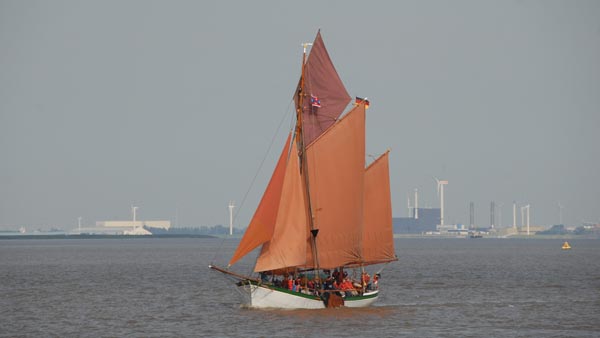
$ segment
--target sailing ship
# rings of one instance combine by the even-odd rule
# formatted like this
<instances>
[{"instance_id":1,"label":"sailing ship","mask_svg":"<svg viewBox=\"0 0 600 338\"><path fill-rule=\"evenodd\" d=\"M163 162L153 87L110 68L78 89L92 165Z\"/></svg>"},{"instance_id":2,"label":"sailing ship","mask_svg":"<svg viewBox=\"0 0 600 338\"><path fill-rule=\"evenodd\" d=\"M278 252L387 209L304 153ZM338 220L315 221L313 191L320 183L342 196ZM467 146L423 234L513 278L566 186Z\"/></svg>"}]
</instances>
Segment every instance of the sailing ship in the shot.
<instances>
[{"instance_id":1,"label":"sailing ship","mask_svg":"<svg viewBox=\"0 0 600 338\"><path fill-rule=\"evenodd\" d=\"M311 309L342 306L351 307L364 307L373 304L378 298L380 290L378 284L380 273L369 275L366 269L398 260L394 251L389 173L389 149L366 167L365 138L366 111L369 100L356 98L354 104L332 63L319 31L313 43L304 44L301 75L294 95L295 111L295 125L289 133L273 173L260 202L238 246L226 267L221 267L211 264L210 268L231 277L243 296L245 305L261 308ZM240 274L231 270L232 266L261 245L254 267L256 277Z\"/></svg>"}]
</instances>

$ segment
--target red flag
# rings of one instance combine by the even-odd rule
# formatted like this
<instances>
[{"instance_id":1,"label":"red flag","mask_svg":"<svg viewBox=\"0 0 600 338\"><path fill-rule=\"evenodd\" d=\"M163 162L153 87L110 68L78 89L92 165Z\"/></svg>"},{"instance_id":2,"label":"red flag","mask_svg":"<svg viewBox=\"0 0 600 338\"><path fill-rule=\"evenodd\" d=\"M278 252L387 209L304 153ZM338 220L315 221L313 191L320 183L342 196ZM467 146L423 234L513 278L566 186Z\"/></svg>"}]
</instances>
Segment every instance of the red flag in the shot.
<instances>
[{"instance_id":1,"label":"red flag","mask_svg":"<svg viewBox=\"0 0 600 338\"><path fill-rule=\"evenodd\" d=\"M366 110L367 108L368 110L370 104L369 100L365 98L355 97L355 104L357 104L357 105L364 102Z\"/></svg>"}]
</instances>

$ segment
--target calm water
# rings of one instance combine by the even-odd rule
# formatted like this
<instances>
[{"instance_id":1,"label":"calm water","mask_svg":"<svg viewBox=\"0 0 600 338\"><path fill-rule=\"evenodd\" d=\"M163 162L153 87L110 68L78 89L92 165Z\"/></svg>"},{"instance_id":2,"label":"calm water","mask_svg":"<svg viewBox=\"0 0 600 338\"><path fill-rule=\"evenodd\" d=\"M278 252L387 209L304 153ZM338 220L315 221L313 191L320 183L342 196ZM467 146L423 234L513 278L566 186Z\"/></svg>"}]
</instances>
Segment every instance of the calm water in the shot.
<instances>
[{"instance_id":1,"label":"calm water","mask_svg":"<svg viewBox=\"0 0 600 338\"><path fill-rule=\"evenodd\" d=\"M140 337L187 336L210 337L240 336L251 337L514 337L600 337L600 240L572 240L572 251L561 251L561 240L475 239L396 239L396 246L400 261L387 266L382 273L382 294L376 307L361 309L342 309L283 311L240 308L237 292L221 275L206 269L219 250L215 263L221 263L229 258L237 242L233 240L205 239L89 239L85 240L0 240L0 336L5 337ZM251 263L246 259L237 270L246 273Z\"/></svg>"}]
</instances>

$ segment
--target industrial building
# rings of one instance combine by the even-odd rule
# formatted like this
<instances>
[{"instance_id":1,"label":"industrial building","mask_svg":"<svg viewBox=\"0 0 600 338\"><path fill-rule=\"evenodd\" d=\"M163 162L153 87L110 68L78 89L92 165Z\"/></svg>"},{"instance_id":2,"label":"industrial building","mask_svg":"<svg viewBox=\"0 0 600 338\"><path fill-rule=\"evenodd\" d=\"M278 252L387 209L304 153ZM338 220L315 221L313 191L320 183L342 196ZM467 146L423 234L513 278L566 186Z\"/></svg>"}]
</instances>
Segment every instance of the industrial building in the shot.
<instances>
[{"instance_id":1,"label":"industrial building","mask_svg":"<svg viewBox=\"0 0 600 338\"><path fill-rule=\"evenodd\" d=\"M149 228L157 228L167 230L171 227L171 222L167 220L145 221L135 221L128 220L130 221L125 220L125 221L96 221L96 227L113 228L124 228L128 229L133 228L140 228L144 227Z\"/></svg>"},{"instance_id":2,"label":"industrial building","mask_svg":"<svg viewBox=\"0 0 600 338\"><path fill-rule=\"evenodd\" d=\"M163 230L168 230L171 226L171 221L165 220L143 221L119 220L117 221L97 221L93 227L84 227L73 229L72 233L112 235L148 235L153 234L146 229L157 228Z\"/></svg>"},{"instance_id":3,"label":"industrial building","mask_svg":"<svg viewBox=\"0 0 600 338\"><path fill-rule=\"evenodd\" d=\"M437 231L437 227L440 222L440 218L441 212L440 208L417 208L416 217L415 216L415 208L412 208L409 217L405 217L393 218L393 232L399 234L422 234L428 232L433 232Z\"/></svg>"}]
</instances>

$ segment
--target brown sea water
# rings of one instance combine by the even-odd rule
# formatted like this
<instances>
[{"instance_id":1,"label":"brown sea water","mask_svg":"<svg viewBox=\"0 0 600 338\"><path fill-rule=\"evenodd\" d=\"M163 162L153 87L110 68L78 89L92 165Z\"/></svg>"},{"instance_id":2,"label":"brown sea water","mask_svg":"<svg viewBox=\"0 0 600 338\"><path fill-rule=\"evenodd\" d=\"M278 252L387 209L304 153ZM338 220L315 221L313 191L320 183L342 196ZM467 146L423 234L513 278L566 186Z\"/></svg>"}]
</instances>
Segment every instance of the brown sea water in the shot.
<instances>
[{"instance_id":1,"label":"brown sea water","mask_svg":"<svg viewBox=\"0 0 600 338\"><path fill-rule=\"evenodd\" d=\"M571 251L560 250L563 241L524 239L395 239L396 251L400 260L385 267L382 273L381 296L375 307L359 309L298 310L257 310L240 307L240 297L227 279L207 268L209 262L226 263L237 243L235 239L123 239L64 239L0 240L0 337L350 337L600 337L600 240L573 240ZM241 273L251 269L251 258L234 267Z\"/></svg>"}]
</instances>

